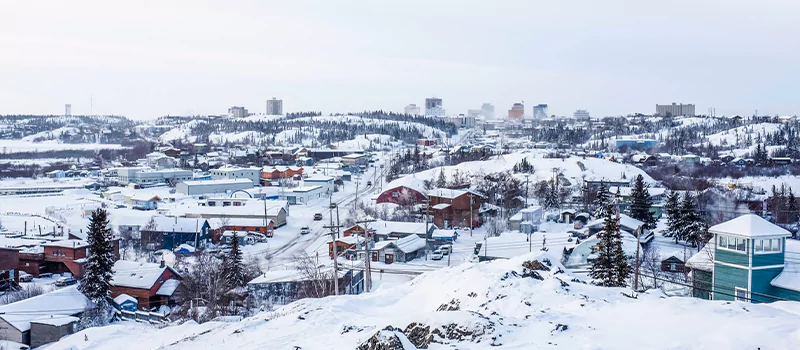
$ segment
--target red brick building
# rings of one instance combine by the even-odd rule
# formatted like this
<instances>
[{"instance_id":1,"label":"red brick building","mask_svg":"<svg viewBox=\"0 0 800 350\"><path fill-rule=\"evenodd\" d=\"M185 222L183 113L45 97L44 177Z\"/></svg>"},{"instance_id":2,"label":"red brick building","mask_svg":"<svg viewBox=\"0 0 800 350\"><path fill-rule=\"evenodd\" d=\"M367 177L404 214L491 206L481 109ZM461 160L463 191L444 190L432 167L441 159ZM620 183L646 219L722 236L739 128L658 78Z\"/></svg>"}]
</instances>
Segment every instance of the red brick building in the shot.
<instances>
[{"instance_id":1,"label":"red brick building","mask_svg":"<svg viewBox=\"0 0 800 350\"><path fill-rule=\"evenodd\" d=\"M171 298L179 284L181 277L176 271L162 262L161 264L153 263L145 263L129 261L117 261L114 266L114 276L111 282L111 297L114 298L122 294L127 294L137 299L139 309L147 309L163 305L168 305Z\"/></svg>"},{"instance_id":2,"label":"red brick building","mask_svg":"<svg viewBox=\"0 0 800 350\"><path fill-rule=\"evenodd\" d=\"M2 281L8 281L11 277L11 271L13 271L14 282L17 282L19 277L19 273L17 272L19 267L19 255L17 249L5 248L0 247L0 278L2 278ZM2 284L4 285L7 283L3 282Z\"/></svg>"},{"instance_id":3,"label":"red brick building","mask_svg":"<svg viewBox=\"0 0 800 350\"><path fill-rule=\"evenodd\" d=\"M29 251L21 252L17 251L20 270L37 277L42 273L52 273L57 274L70 273L76 278L81 278L83 273L82 267L86 260L89 250L89 246L86 241L78 239L70 239L66 240L56 241L42 244L43 252L33 252ZM112 240L114 259L119 260L119 239Z\"/></svg>"},{"instance_id":4,"label":"red brick building","mask_svg":"<svg viewBox=\"0 0 800 350\"><path fill-rule=\"evenodd\" d=\"M243 234L246 232L255 232L263 234L267 237L272 237L275 229L275 223L271 219L267 219L267 225L264 224L264 219L246 218L215 218L211 219L208 219L209 228L209 232L212 242L217 243L221 240L222 233L226 231L236 231Z\"/></svg>"},{"instance_id":5,"label":"red brick building","mask_svg":"<svg viewBox=\"0 0 800 350\"><path fill-rule=\"evenodd\" d=\"M445 189L435 189L428 191L430 203L430 212L433 217L433 223L440 228L461 227L469 227L471 219L473 228L479 226L479 209L481 205L482 196L467 190Z\"/></svg>"}]
</instances>

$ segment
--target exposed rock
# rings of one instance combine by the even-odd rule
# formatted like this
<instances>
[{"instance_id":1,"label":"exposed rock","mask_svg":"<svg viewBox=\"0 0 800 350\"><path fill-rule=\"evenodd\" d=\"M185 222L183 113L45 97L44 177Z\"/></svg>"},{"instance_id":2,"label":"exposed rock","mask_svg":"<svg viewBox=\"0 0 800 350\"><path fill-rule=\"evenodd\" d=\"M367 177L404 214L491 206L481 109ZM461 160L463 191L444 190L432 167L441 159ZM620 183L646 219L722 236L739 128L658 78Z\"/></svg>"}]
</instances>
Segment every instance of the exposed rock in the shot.
<instances>
[{"instance_id":1,"label":"exposed rock","mask_svg":"<svg viewBox=\"0 0 800 350\"><path fill-rule=\"evenodd\" d=\"M417 323L410 323L406 328L404 332L410 342L414 344L418 348L423 349L427 349L429 345L433 340L434 338L430 331L430 327L426 325Z\"/></svg>"},{"instance_id":2,"label":"exposed rock","mask_svg":"<svg viewBox=\"0 0 800 350\"><path fill-rule=\"evenodd\" d=\"M527 261L523 262L522 267L529 270L549 271L550 269L549 267L542 263L537 260L529 260L531 261ZM549 259L548 262L549 264Z\"/></svg>"},{"instance_id":3,"label":"exposed rock","mask_svg":"<svg viewBox=\"0 0 800 350\"><path fill-rule=\"evenodd\" d=\"M406 337L401 330L388 326L383 330L379 331L358 347L357 350L404 350L400 336Z\"/></svg>"},{"instance_id":4,"label":"exposed rock","mask_svg":"<svg viewBox=\"0 0 800 350\"><path fill-rule=\"evenodd\" d=\"M452 299L450 302L443 304L438 307L436 311L456 311L460 310L460 301L456 299Z\"/></svg>"}]
</instances>

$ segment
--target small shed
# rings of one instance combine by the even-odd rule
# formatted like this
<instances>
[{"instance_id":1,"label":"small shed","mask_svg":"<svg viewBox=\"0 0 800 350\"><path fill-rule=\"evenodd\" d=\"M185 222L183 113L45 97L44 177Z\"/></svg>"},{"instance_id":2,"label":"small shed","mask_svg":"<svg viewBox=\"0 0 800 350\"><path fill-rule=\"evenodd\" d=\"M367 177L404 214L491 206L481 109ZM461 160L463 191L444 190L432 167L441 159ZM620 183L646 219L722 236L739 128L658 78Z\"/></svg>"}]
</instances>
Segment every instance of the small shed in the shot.
<instances>
[{"instance_id":1,"label":"small shed","mask_svg":"<svg viewBox=\"0 0 800 350\"><path fill-rule=\"evenodd\" d=\"M685 263L682 259L673 255L661 261L661 270L667 272L683 273L685 270Z\"/></svg>"},{"instance_id":2,"label":"small shed","mask_svg":"<svg viewBox=\"0 0 800 350\"><path fill-rule=\"evenodd\" d=\"M121 294L113 299L113 304L117 309L122 310L134 312L138 309L138 300L135 298L127 294Z\"/></svg>"},{"instance_id":3,"label":"small shed","mask_svg":"<svg viewBox=\"0 0 800 350\"><path fill-rule=\"evenodd\" d=\"M51 343L59 341L63 337L74 333L74 326L80 318L66 315L48 315L30 321L30 333L31 347L36 348Z\"/></svg>"},{"instance_id":4,"label":"small shed","mask_svg":"<svg viewBox=\"0 0 800 350\"><path fill-rule=\"evenodd\" d=\"M566 209L561 211L559 217L559 221L563 223L571 224L575 218L576 214L574 210Z\"/></svg>"}]
</instances>

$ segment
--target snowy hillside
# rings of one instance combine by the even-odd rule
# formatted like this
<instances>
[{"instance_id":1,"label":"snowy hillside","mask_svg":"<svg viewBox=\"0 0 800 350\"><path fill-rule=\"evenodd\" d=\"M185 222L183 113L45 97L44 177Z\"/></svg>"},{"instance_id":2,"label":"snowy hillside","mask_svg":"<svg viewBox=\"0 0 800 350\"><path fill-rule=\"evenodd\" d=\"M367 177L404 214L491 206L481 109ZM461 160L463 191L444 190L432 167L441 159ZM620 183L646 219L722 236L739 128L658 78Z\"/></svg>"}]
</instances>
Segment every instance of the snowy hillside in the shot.
<instances>
[{"instance_id":1,"label":"snowy hillside","mask_svg":"<svg viewBox=\"0 0 800 350\"><path fill-rule=\"evenodd\" d=\"M272 312L265 312L236 323L187 324L160 329L142 324L124 323L82 331L47 347L51 350L68 349L303 349L462 349L668 349L792 349L800 339L800 326L797 322L799 309L793 303L751 304L736 302L717 302L686 298L665 298L658 292L641 294L634 298L627 296L629 290L588 285L562 271L554 254L536 253L518 258L478 264L468 264L427 273L406 284L361 295L301 300Z\"/></svg>"},{"instance_id":2,"label":"snowy hillside","mask_svg":"<svg viewBox=\"0 0 800 350\"><path fill-rule=\"evenodd\" d=\"M612 162L604 159L573 157L564 159L558 158L542 158L547 151L537 150L535 151L523 151L495 157L485 161L466 162L453 166L439 167L411 175L421 180L435 180L440 171L444 171L446 177L451 178L456 170L463 175L473 175L504 171L509 171L524 158L534 167L535 171L529 181L538 181L551 179L553 175L552 169L556 169L574 184L580 179L593 180L620 180L625 173L625 179L632 179L637 175L641 174L647 182L655 182L652 178L641 169L631 165ZM520 178L524 179L523 174L517 174Z\"/></svg>"}]
</instances>

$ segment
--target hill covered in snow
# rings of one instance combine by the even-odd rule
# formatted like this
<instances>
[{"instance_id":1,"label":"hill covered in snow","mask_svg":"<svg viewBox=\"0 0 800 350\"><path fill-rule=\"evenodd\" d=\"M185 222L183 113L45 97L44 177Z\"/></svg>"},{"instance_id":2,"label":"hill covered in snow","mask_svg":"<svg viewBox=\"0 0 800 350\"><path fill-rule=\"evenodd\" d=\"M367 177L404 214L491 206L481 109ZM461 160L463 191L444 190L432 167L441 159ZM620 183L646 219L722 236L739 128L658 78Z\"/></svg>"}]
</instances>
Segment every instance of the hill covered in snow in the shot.
<instances>
[{"instance_id":1,"label":"hill covered in snow","mask_svg":"<svg viewBox=\"0 0 800 350\"><path fill-rule=\"evenodd\" d=\"M406 349L755 349L793 349L800 340L799 307L794 303L755 304L709 301L686 298L665 298L659 291L632 296L627 289L598 287L587 284L565 272L553 253L535 253L513 259L477 264L470 263L427 273L405 284L360 295L301 300L271 312L263 312L239 322L229 323L211 322L203 324L190 323L161 329L136 323L121 323L85 330L51 345L47 349L300 349L304 350L325 349L395 350Z\"/></svg>"}]
</instances>

